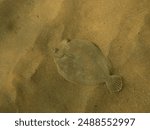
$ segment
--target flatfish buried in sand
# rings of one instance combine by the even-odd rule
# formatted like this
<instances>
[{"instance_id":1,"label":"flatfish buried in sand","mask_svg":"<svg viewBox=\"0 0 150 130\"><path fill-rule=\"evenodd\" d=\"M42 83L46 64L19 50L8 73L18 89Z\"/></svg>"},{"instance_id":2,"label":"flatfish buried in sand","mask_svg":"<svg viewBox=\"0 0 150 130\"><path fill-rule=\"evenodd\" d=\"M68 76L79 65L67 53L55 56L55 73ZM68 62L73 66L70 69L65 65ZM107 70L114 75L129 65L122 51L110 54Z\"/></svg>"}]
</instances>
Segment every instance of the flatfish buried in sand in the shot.
<instances>
[{"instance_id":1,"label":"flatfish buried in sand","mask_svg":"<svg viewBox=\"0 0 150 130\"><path fill-rule=\"evenodd\" d=\"M60 43L58 47L53 49L53 55L56 66L57 64L58 73L62 76L67 80L74 83L85 85L97 85L101 83L106 83L107 88L112 92L119 92L122 88L122 80L120 76L118 75L111 75L110 72L111 66L107 59L103 54L100 49L97 45L89 41L85 40L73 39L75 40L64 40Z\"/></svg>"}]
</instances>

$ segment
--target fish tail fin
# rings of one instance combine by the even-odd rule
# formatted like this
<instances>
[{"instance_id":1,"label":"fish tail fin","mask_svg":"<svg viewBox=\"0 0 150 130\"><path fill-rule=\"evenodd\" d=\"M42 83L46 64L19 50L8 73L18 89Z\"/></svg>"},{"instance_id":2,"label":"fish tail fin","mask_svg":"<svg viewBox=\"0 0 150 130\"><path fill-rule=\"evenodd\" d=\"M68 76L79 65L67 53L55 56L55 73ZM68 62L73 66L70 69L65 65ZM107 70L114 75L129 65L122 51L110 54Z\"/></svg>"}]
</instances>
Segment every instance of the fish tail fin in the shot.
<instances>
[{"instance_id":1,"label":"fish tail fin","mask_svg":"<svg viewBox=\"0 0 150 130\"><path fill-rule=\"evenodd\" d=\"M111 93L112 91L112 93L121 91L122 87L122 80L121 76L117 75L111 75L109 81L107 82L106 83L107 86L110 91Z\"/></svg>"}]
</instances>

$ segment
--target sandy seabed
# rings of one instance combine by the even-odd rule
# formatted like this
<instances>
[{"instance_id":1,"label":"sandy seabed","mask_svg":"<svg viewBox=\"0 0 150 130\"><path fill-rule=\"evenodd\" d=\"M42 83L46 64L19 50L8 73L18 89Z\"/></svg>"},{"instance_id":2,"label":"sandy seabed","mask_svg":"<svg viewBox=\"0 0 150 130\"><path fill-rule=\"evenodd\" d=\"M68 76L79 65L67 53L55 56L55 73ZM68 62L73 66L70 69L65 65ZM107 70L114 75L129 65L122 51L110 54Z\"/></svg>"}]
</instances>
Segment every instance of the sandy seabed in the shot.
<instances>
[{"instance_id":1,"label":"sandy seabed","mask_svg":"<svg viewBox=\"0 0 150 130\"><path fill-rule=\"evenodd\" d=\"M150 0L0 0L0 112L150 112ZM99 86L86 86L73 84L65 80L58 72L50 51L54 46L58 45L61 40L66 38L73 39L85 39L96 43L101 49L105 56L109 58L113 66L113 73L121 75L123 78L123 88L121 92L117 93L110 93L104 84L100 84Z\"/></svg>"}]
</instances>

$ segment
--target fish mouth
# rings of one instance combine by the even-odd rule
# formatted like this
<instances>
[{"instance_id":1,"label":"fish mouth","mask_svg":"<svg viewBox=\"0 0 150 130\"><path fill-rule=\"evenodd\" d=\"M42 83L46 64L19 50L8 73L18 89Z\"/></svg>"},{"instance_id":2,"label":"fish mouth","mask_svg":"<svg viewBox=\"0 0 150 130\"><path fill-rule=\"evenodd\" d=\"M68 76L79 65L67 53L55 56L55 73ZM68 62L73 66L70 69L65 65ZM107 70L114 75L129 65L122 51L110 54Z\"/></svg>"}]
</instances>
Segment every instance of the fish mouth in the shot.
<instances>
[{"instance_id":1,"label":"fish mouth","mask_svg":"<svg viewBox=\"0 0 150 130\"><path fill-rule=\"evenodd\" d=\"M54 54L58 52L60 50L57 48L53 48L52 51Z\"/></svg>"},{"instance_id":2,"label":"fish mouth","mask_svg":"<svg viewBox=\"0 0 150 130\"><path fill-rule=\"evenodd\" d=\"M59 58L61 58L65 56L70 57L71 57L71 54L67 53L67 49L68 51L70 49L69 42L72 40L68 39L63 40L61 43L60 43L58 47L55 47L51 49L52 51L52 55L53 53L54 57Z\"/></svg>"},{"instance_id":3,"label":"fish mouth","mask_svg":"<svg viewBox=\"0 0 150 130\"><path fill-rule=\"evenodd\" d=\"M60 49L56 48L54 48L53 47L52 52L54 56L54 57L59 58L65 57L63 56L65 55Z\"/></svg>"},{"instance_id":4,"label":"fish mouth","mask_svg":"<svg viewBox=\"0 0 150 130\"><path fill-rule=\"evenodd\" d=\"M66 38L68 39L65 39L67 43L72 41L70 40L72 39Z\"/></svg>"}]
</instances>

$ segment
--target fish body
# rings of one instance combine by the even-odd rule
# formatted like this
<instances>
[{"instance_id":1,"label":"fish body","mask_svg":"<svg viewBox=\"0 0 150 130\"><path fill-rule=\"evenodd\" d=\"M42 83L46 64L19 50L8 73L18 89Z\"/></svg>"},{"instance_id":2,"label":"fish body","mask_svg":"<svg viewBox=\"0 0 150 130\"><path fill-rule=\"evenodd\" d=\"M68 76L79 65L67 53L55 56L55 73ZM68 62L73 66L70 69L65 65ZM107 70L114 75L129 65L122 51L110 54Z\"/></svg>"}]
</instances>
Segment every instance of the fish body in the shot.
<instances>
[{"instance_id":1,"label":"fish body","mask_svg":"<svg viewBox=\"0 0 150 130\"><path fill-rule=\"evenodd\" d=\"M67 80L74 83L85 85L97 85L101 83L106 83L108 89L113 92L120 91L122 87L122 84L121 77L116 75L110 75L111 68L107 58L105 57L99 47L95 44L89 41L85 40L77 39L73 39L75 40L64 40L60 43L58 47L53 50L53 54L55 63L57 65L58 73L64 77ZM112 82L116 83L115 84L115 88L114 86ZM118 85L119 83L119 87Z\"/></svg>"}]
</instances>

